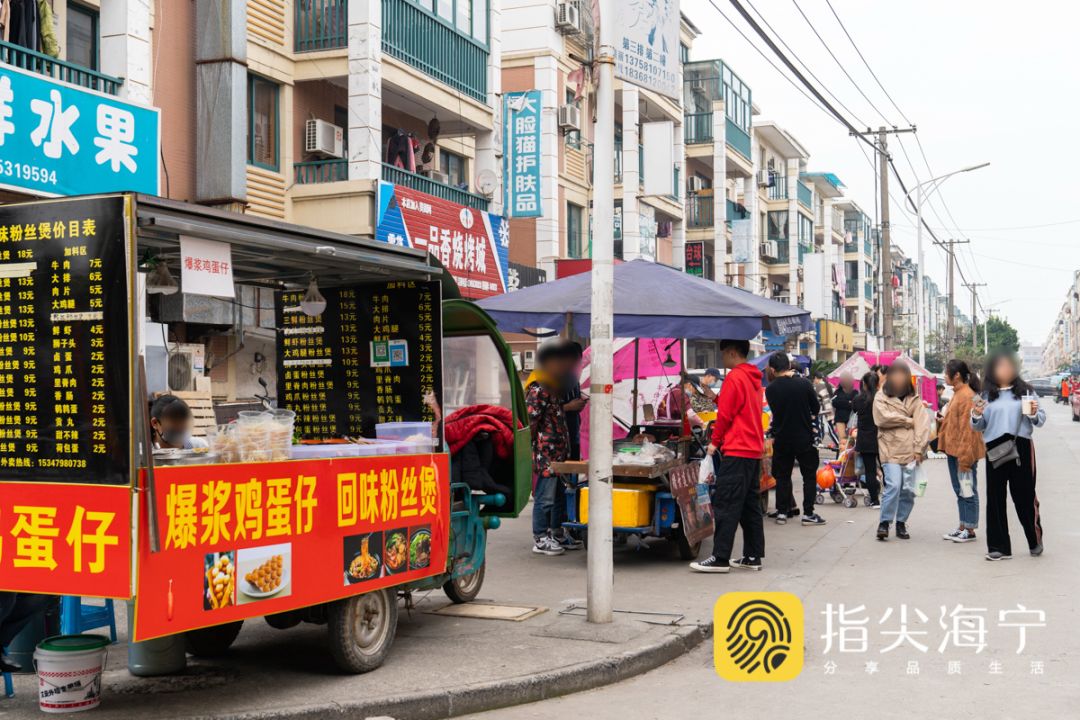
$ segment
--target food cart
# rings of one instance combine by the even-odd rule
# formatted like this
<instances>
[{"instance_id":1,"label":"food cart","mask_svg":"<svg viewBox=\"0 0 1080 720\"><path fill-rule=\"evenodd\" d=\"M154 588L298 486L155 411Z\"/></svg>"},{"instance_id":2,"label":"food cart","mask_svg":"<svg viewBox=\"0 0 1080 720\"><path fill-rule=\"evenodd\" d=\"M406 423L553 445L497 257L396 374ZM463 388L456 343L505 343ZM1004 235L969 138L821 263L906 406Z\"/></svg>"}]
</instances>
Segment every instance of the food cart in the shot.
<instances>
[{"instance_id":1,"label":"food cart","mask_svg":"<svg viewBox=\"0 0 1080 720\"><path fill-rule=\"evenodd\" d=\"M276 629L307 622L327 624L329 650L342 670L371 671L383 661L394 639L399 593L441 586L456 603L473 599L483 580L485 532L518 513L528 500L528 430L520 431L525 399L512 378L512 356L484 313L460 299L435 259L426 252L156 198L125 193L0 206L0 435L0 590L129 599L133 644L182 634L192 654L216 654L228 648L245 620L262 617ZM444 357L466 364L473 357L473 377L456 389L455 409L468 413L470 397L501 405L511 427L508 454L494 470L501 492L484 492L451 478L451 456L444 450ZM147 400L162 391L209 399L194 418L209 447L155 453Z\"/></svg>"},{"instance_id":2,"label":"food cart","mask_svg":"<svg viewBox=\"0 0 1080 720\"><path fill-rule=\"evenodd\" d=\"M616 265L613 270L614 297L613 336L627 338L751 339L765 329L788 336L812 329L809 313L801 308L762 298L749 292L685 274L677 269L641 259ZM616 442L613 472L613 521L615 536L661 537L675 541L680 558L696 557L701 541L712 533L712 521L707 489L697 484L697 461L692 459L693 436L684 425L667 439L674 458L654 464L620 464L620 451L635 450L623 441ZM591 326L591 274L584 273L478 302L505 332L520 332L540 328L554 329L584 337ZM588 521L585 485L568 494L568 526L587 533ZM556 464L555 471L582 476L587 475L587 461ZM635 436L650 434L638 424L637 407L633 409L631 445ZM593 388L593 392L611 392L611 388ZM665 440L654 431L655 440Z\"/></svg>"}]
</instances>

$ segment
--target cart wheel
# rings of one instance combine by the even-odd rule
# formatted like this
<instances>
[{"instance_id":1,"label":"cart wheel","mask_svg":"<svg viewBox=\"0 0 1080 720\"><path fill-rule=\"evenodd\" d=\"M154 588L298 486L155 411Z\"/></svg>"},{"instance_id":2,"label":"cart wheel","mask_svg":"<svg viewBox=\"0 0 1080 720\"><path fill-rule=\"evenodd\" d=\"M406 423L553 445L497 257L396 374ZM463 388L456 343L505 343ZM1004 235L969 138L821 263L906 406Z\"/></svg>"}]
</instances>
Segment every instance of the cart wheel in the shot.
<instances>
[{"instance_id":1,"label":"cart wheel","mask_svg":"<svg viewBox=\"0 0 1080 720\"><path fill-rule=\"evenodd\" d=\"M443 586L444 592L453 603L462 604L470 602L476 598L484 581L486 562L473 572L448 580Z\"/></svg>"},{"instance_id":2,"label":"cart wheel","mask_svg":"<svg viewBox=\"0 0 1080 720\"><path fill-rule=\"evenodd\" d=\"M816 504L823 504L824 502L824 495L820 492L816 494L815 500Z\"/></svg>"},{"instance_id":3,"label":"cart wheel","mask_svg":"<svg viewBox=\"0 0 1080 720\"><path fill-rule=\"evenodd\" d=\"M398 607L395 594L391 590L381 589L328 604L328 633L331 654L336 664L344 671L354 673L365 673L376 669L382 664L393 642L396 632Z\"/></svg>"},{"instance_id":4,"label":"cart wheel","mask_svg":"<svg viewBox=\"0 0 1080 720\"><path fill-rule=\"evenodd\" d=\"M834 503L839 503L843 502L844 498L843 492L837 491L833 491L830 495Z\"/></svg>"},{"instance_id":5,"label":"cart wheel","mask_svg":"<svg viewBox=\"0 0 1080 720\"><path fill-rule=\"evenodd\" d=\"M856 498L852 497L846 497L843 502L844 508L854 508L857 506L857 502Z\"/></svg>"},{"instance_id":6,"label":"cart wheel","mask_svg":"<svg viewBox=\"0 0 1080 720\"><path fill-rule=\"evenodd\" d=\"M302 621L301 613L297 611L291 611L289 612L279 613L265 616L264 620L271 628L282 630L288 629L297 625Z\"/></svg>"},{"instance_id":7,"label":"cart wheel","mask_svg":"<svg viewBox=\"0 0 1080 720\"><path fill-rule=\"evenodd\" d=\"M239 621L185 632L185 644L186 652L197 657L216 657L225 654L240 632L244 621Z\"/></svg>"}]
</instances>

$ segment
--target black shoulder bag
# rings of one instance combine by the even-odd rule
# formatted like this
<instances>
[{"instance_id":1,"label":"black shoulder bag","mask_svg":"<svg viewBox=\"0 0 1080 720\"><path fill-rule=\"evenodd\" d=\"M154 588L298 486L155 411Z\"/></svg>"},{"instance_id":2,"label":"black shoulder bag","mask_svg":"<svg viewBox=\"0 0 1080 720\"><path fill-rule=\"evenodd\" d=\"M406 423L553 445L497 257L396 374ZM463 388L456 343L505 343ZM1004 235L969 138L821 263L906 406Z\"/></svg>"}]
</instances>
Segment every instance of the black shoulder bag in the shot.
<instances>
[{"instance_id":1,"label":"black shoulder bag","mask_svg":"<svg viewBox=\"0 0 1080 720\"><path fill-rule=\"evenodd\" d=\"M986 454L987 462L995 469L1000 467L1013 460L1019 465L1020 457L1016 442L1021 428L1024 416L1021 411L1014 434L1010 435L1006 434L986 444Z\"/></svg>"}]
</instances>

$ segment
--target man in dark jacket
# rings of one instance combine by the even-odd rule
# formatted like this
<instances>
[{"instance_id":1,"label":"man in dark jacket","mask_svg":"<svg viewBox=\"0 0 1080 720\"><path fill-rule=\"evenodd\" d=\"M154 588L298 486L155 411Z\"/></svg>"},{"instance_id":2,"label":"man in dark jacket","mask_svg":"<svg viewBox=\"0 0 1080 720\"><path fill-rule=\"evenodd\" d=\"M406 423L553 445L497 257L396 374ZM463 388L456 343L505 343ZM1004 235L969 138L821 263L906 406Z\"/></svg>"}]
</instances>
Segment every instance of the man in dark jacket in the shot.
<instances>
[{"instance_id":1,"label":"man in dark jacket","mask_svg":"<svg viewBox=\"0 0 1080 720\"><path fill-rule=\"evenodd\" d=\"M747 361L749 341L721 340L720 348L725 368L729 370L717 399L717 415L707 453L713 464L715 477L712 498L715 527L712 556L690 564L691 569L698 572L727 573L732 565L746 569L761 570L765 546L762 512L759 502L760 476L764 442L761 424L762 403L761 388L761 372ZM736 531L741 526L743 531L744 545L741 559L731 561L731 555Z\"/></svg>"},{"instance_id":2,"label":"man in dark jacket","mask_svg":"<svg viewBox=\"0 0 1080 720\"><path fill-rule=\"evenodd\" d=\"M773 516L778 524L785 524L788 518L799 513L793 494L792 475L795 461L799 464L803 480L803 510L802 525L822 525L826 522L813 511L817 488L816 479L819 457L815 443L814 420L821 409L817 393L809 382L793 373L788 356L784 353L774 353L769 360L769 366L775 377L766 389L766 397L772 412L771 430L774 441L773 447L772 468L776 483L776 511Z\"/></svg>"}]
</instances>

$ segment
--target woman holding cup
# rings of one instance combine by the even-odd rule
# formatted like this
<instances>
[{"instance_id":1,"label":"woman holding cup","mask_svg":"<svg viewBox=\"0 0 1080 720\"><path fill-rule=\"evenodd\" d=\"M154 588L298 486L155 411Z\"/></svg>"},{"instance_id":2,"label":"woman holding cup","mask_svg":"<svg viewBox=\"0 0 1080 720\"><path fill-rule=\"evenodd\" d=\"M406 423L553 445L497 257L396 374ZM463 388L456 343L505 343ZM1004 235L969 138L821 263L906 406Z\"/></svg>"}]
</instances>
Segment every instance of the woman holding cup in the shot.
<instances>
[{"instance_id":1,"label":"woman holding cup","mask_svg":"<svg viewBox=\"0 0 1080 720\"><path fill-rule=\"evenodd\" d=\"M985 559L992 561L1010 559L1012 554L1008 525L1006 492L1010 493L1032 556L1040 556L1043 551L1043 533L1036 490L1036 462L1032 440L1033 429L1044 425L1046 417L1031 386L1020 378L1017 364L1010 353L998 353L991 356L986 366L985 380L986 390L974 403L970 415L972 428L982 432L987 449L986 518L988 551Z\"/></svg>"}]
</instances>

